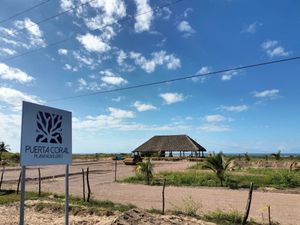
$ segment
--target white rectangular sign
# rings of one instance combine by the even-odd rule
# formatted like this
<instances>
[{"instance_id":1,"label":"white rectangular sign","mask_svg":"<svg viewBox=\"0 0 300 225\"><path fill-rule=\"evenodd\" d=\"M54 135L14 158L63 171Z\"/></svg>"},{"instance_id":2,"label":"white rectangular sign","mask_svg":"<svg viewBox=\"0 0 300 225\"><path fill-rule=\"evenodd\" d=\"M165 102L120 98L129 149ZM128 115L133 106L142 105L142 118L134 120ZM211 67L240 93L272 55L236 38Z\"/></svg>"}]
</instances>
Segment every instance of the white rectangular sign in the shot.
<instances>
[{"instance_id":1,"label":"white rectangular sign","mask_svg":"<svg viewBox=\"0 0 300 225\"><path fill-rule=\"evenodd\" d=\"M21 144L21 166L34 165L72 164L72 117L71 112L36 104L27 102L23 102L22 119Z\"/></svg>"}]
</instances>

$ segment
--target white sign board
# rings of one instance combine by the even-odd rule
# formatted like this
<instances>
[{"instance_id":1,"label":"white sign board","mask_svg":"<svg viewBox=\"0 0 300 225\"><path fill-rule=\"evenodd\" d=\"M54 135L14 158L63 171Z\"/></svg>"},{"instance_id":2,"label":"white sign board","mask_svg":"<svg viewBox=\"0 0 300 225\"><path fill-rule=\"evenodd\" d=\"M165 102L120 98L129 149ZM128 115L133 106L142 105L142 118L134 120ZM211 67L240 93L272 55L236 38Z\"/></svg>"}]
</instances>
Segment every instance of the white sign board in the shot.
<instances>
[{"instance_id":1,"label":"white sign board","mask_svg":"<svg viewBox=\"0 0 300 225\"><path fill-rule=\"evenodd\" d=\"M72 119L71 112L27 102L23 102L22 119L21 144L21 158L20 162L21 166L34 165L43 165L66 164L71 164L72 160Z\"/></svg>"}]
</instances>

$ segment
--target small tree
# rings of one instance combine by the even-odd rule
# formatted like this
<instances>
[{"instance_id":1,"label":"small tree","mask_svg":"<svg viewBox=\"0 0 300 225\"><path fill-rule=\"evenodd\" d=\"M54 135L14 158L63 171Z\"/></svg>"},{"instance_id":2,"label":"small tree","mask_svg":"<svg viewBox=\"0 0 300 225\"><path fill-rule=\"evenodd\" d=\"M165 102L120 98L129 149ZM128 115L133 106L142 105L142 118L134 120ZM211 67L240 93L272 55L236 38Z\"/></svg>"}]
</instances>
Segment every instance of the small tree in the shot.
<instances>
[{"instance_id":1,"label":"small tree","mask_svg":"<svg viewBox=\"0 0 300 225\"><path fill-rule=\"evenodd\" d=\"M215 173L220 181L221 185L222 187L223 185L223 181L225 180L224 176L227 169L229 165L232 160L232 158L225 160L224 156L222 152L219 153L211 156L207 158L203 167L211 170Z\"/></svg>"},{"instance_id":2,"label":"small tree","mask_svg":"<svg viewBox=\"0 0 300 225\"><path fill-rule=\"evenodd\" d=\"M3 152L8 152L10 150L9 145L6 145L3 141L1 142L0 143L0 162L2 160L2 156Z\"/></svg>"},{"instance_id":3,"label":"small tree","mask_svg":"<svg viewBox=\"0 0 300 225\"><path fill-rule=\"evenodd\" d=\"M245 156L245 159L248 163L250 160L250 158L248 152L247 152L243 155Z\"/></svg>"},{"instance_id":4,"label":"small tree","mask_svg":"<svg viewBox=\"0 0 300 225\"><path fill-rule=\"evenodd\" d=\"M278 150L277 153L272 153L271 155L275 157L276 160L280 160L281 158L281 150Z\"/></svg>"},{"instance_id":5,"label":"small tree","mask_svg":"<svg viewBox=\"0 0 300 225\"><path fill-rule=\"evenodd\" d=\"M2 165L2 171L0 179L0 190L1 190L3 179L4 174L5 170L5 167L7 163L8 162L4 161L2 163L2 156L3 152L8 152L10 150L9 145L7 145L3 142L1 142L0 145L0 165Z\"/></svg>"},{"instance_id":6,"label":"small tree","mask_svg":"<svg viewBox=\"0 0 300 225\"><path fill-rule=\"evenodd\" d=\"M151 162L150 163L150 158L148 158L146 162L142 162L138 163L135 169L135 171L137 174L141 174L146 179L147 183L147 185L150 185L150 181L152 180L153 176L153 166Z\"/></svg>"}]
</instances>

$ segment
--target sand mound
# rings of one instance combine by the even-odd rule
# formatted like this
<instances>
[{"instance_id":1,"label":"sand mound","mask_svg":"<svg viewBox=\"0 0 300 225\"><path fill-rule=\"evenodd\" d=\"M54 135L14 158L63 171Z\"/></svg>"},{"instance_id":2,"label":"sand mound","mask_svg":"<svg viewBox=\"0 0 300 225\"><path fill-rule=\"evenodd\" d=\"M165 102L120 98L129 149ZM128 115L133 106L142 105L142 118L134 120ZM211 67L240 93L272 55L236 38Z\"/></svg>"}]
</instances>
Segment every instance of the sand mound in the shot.
<instances>
[{"instance_id":1,"label":"sand mound","mask_svg":"<svg viewBox=\"0 0 300 225\"><path fill-rule=\"evenodd\" d=\"M133 209L123 213L115 219L112 223L112 225L166 225L194 225L192 224L201 225L213 225L213 223L210 223L202 221L192 218L184 216L163 215L165 216L159 215L151 214L140 209Z\"/></svg>"},{"instance_id":2,"label":"sand mound","mask_svg":"<svg viewBox=\"0 0 300 225\"><path fill-rule=\"evenodd\" d=\"M191 224L200 225L215 225L212 223L204 222L196 219L185 216L159 215L152 214L140 209L133 209L123 213L116 212L115 215L104 216L106 215L101 216L93 214L80 213L76 215L70 215L70 224L73 225L155 225L172 225L193 225ZM38 200L32 201L26 201L25 220L25 225L38 225L43 224L60 225L64 224L64 213L60 210L56 211L44 209L40 211L37 211L35 205L42 202ZM0 225L17 225L19 218L19 204L13 204L9 205L0 205Z\"/></svg>"}]
</instances>

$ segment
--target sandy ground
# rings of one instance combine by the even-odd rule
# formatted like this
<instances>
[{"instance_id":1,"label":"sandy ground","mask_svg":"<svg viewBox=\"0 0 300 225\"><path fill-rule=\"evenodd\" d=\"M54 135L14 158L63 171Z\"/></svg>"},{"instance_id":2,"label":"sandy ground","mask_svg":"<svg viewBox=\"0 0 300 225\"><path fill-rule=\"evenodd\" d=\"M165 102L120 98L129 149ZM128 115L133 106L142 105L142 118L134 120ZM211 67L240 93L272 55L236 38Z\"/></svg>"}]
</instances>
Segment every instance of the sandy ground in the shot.
<instances>
[{"instance_id":1,"label":"sandy ground","mask_svg":"<svg viewBox=\"0 0 300 225\"><path fill-rule=\"evenodd\" d=\"M114 178L114 163L110 160L103 160L88 165L85 163L75 163L71 167L69 172L74 173L80 172L82 168L89 167L92 172L90 179L93 199L108 199L115 202L124 203L131 203L142 208L161 208L161 195L162 187L117 183L113 182ZM248 190L232 190L220 188L212 188L176 187L166 187L166 209L174 209L182 206L184 201L188 198L192 198L196 202L202 205L200 211L206 212L212 210L221 209L229 211L236 210L243 212L246 202L248 194ZM253 194L253 200L250 213L250 217L266 223L267 215L266 205L271 205L271 216L273 220L285 224L300 225L300 195L296 194L265 192L255 191ZM182 161L178 162L155 162L155 171L176 170L183 170L194 163L193 162ZM64 177L52 179L43 180L42 185L42 191L64 193ZM82 178L79 173L78 175L70 176L70 194L78 196L82 196ZM6 181L4 185L5 188L16 188L16 182L9 182L9 180L17 180L19 173L17 170L11 170L6 172L4 180ZM64 172L64 166L42 167L42 176L53 176ZM121 179L133 174L133 166L124 166L121 162L118 167L117 178ZM36 191L38 186L36 181L27 181L26 185L26 189ZM37 168L32 168L27 171L26 177L37 177Z\"/></svg>"},{"instance_id":2,"label":"sandy ground","mask_svg":"<svg viewBox=\"0 0 300 225\"><path fill-rule=\"evenodd\" d=\"M185 216L161 215L152 214L148 213L143 210L139 209L133 209L123 213L116 212L112 215L108 216L90 215L85 215L81 214L75 216L71 214L69 217L69 221L71 225L215 225L215 223L211 223ZM37 203L42 201L36 200L31 200L26 202L25 219L25 225L36 225L43 224L60 225L64 224L65 218L63 212L53 212L45 207L42 211L36 211L34 208ZM0 206L0 225L17 225L19 221L17 216L11 216L18 214L18 204L13 204L8 206Z\"/></svg>"}]
</instances>

